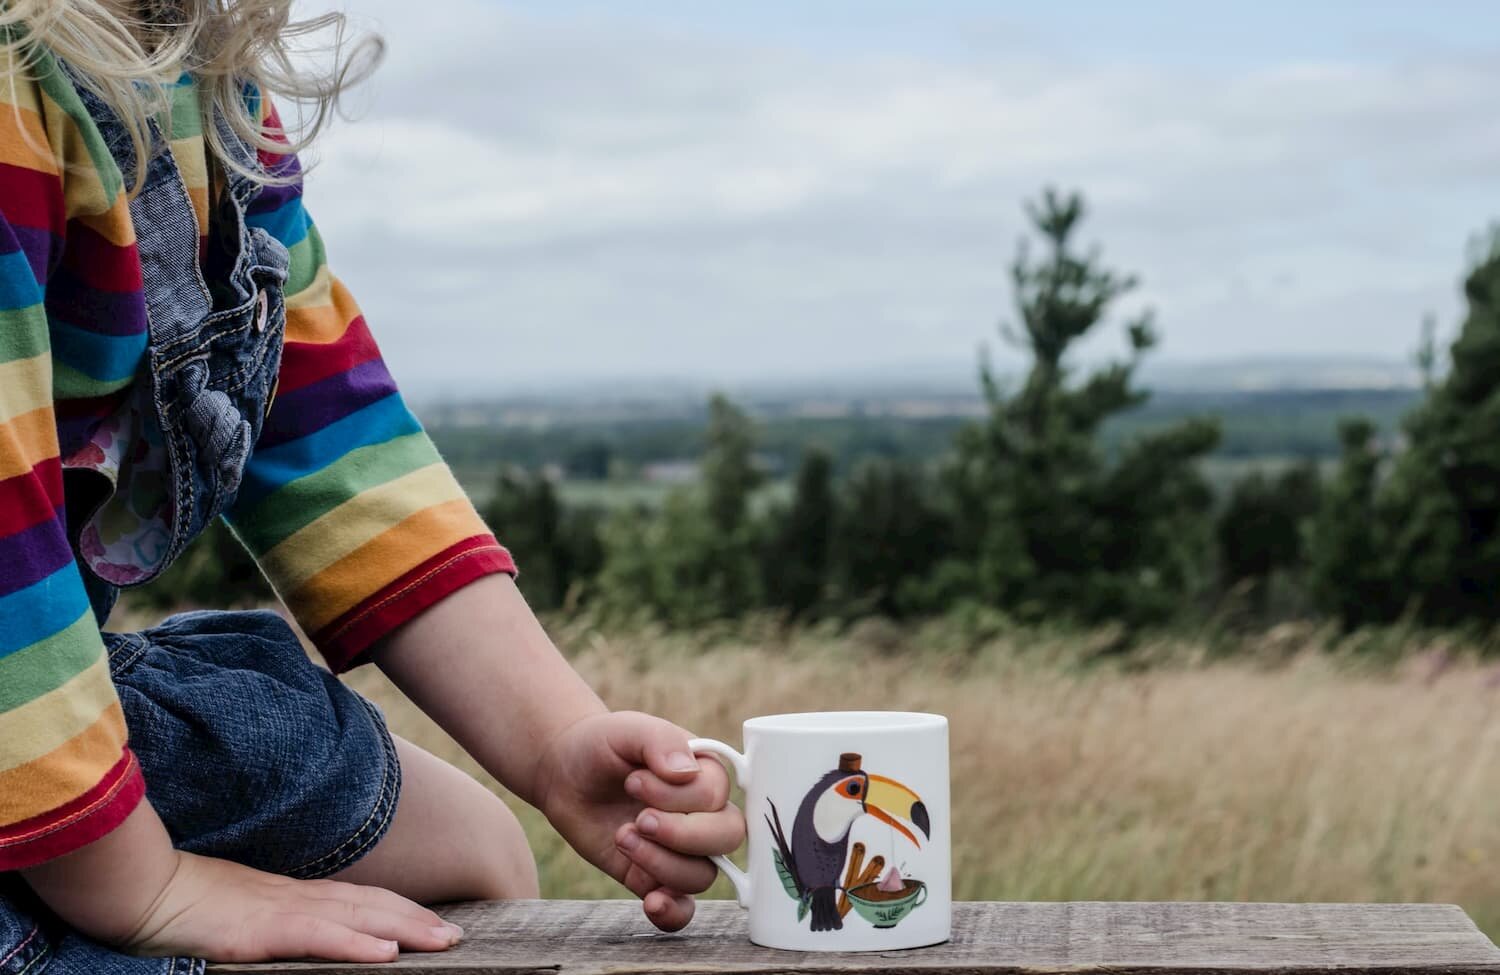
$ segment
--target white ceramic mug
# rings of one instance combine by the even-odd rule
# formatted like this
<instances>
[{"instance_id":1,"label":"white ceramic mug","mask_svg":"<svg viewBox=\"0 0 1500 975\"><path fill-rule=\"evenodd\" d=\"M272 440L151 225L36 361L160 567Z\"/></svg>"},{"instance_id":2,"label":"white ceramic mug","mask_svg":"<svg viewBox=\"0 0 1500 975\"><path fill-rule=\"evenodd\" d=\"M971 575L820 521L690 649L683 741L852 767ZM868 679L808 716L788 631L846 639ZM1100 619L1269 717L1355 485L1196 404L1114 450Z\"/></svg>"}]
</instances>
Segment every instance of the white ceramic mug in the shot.
<instances>
[{"instance_id":1,"label":"white ceramic mug","mask_svg":"<svg viewBox=\"0 0 1500 975\"><path fill-rule=\"evenodd\" d=\"M750 940L763 946L804 951L854 951L914 948L947 941L951 933L951 868L947 719L939 715L901 712L817 712L751 718L743 725L744 754L715 739L694 739L693 752L721 757L731 766L746 794L745 813L748 829L748 874L722 856L713 859L734 884L740 906L749 909Z\"/></svg>"}]
</instances>

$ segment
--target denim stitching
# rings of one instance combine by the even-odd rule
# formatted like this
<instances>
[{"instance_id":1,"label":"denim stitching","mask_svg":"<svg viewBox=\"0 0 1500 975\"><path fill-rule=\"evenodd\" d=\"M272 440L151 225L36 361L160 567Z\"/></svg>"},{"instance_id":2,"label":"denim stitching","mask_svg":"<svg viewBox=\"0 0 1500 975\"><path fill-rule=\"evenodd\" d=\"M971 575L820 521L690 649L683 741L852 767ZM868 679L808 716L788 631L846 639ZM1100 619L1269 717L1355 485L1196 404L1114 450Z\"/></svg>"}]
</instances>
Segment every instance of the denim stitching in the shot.
<instances>
[{"instance_id":1,"label":"denim stitching","mask_svg":"<svg viewBox=\"0 0 1500 975\"><path fill-rule=\"evenodd\" d=\"M393 739L379 710L362 696L355 694L356 698L364 706L376 725L387 761L382 773L382 781L373 807L368 817L344 843L328 853L288 871L288 875L309 878L315 876L327 876L360 857L383 836L394 813L401 782L401 770ZM336 857L332 865L324 866L324 862Z\"/></svg>"},{"instance_id":2,"label":"denim stitching","mask_svg":"<svg viewBox=\"0 0 1500 975\"><path fill-rule=\"evenodd\" d=\"M37 954L20 969L15 975L26 975L37 963L48 956L49 952L44 951Z\"/></svg>"},{"instance_id":3,"label":"denim stitching","mask_svg":"<svg viewBox=\"0 0 1500 975\"><path fill-rule=\"evenodd\" d=\"M211 347L214 342L246 332L252 328L253 322L248 319L244 324L228 329L221 330L209 335L192 336L200 339L199 344L186 352L161 364L160 368L165 371L175 371L175 367L186 360L191 359L201 354L206 357ZM205 319L204 326L210 324Z\"/></svg>"},{"instance_id":4,"label":"denim stitching","mask_svg":"<svg viewBox=\"0 0 1500 975\"><path fill-rule=\"evenodd\" d=\"M394 813L400 782L399 759L389 733L374 706L360 697L360 701L372 714L378 724L387 761L383 772L382 783L370 815L349 839L329 853L295 870L321 876L332 874L361 856L383 836ZM352 843L353 847L331 864L324 866L321 862L340 853ZM373 822L379 816L379 822Z\"/></svg>"},{"instance_id":5,"label":"denim stitching","mask_svg":"<svg viewBox=\"0 0 1500 975\"><path fill-rule=\"evenodd\" d=\"M195 348L202 349L217 339L244 331L253 324L250 313L254 310L258 300L258 295L271 289L258 287L252 297L231 308L210 313L201 320L201 332L177 337L161 344L158 348L162 355L174 353L178 347L196 341ZM248 318L245 324L227 330L217 331L207 335L201 334L214 326L240 316ZM269 266L255 265L246 270L247 277L258 270L270 270ZM169 368L186 356L180 356L163 364L163 368Z\"/></svg>"},{"instance_id":6,"label":"denim stitching","mask_svg":"<svg viewBox=\"0 0 1500 975\"><path fill-rule=\"evenodd\" d=\"M245 210L263 190L258 181L235 170L215 168L214 231L228 261L225 279L235 307L218 310L198 254L199 227L184 177L157 122L149 119L150 152L139 168L118 114L82 82L82 76L60 61L115 161L128 177L139 172L144 189L128 201L143 262L143 288L149 349L142 395L144 407L161 425L172 489L167 545L158 562L139 583L154 578L176 560L212 516L232 502L223 466L247 453L243 425L224 441L222 423L229 419L250 423L253 435L270 402L262 387L279 360L279 346L284 340L284 308L264 339L248 343L244 336L251 323L251 304L268 292L281 300L291 256L268 230L250 226ZM176 373L195 359L204 359L205 388L225 393L238 417L214 416L218 409L206 410L215 432L201 449L193 433L181 425L195 395ZM248 169L260 168L256 150L237 135L221 112L213 121L230 156Z\"/></svg>"},{"instance_id":7,"label":"denim stitching","mask_svg":"<svg viewBox=\"0 0 1500 975\"><path fill-rule=\"evenodd\" d=\"M25 938L3 957L0 957L0 965L3 965L16 955L40 933L40 927L34 924L32 930Z\"/></svg>"},{"instance_id":8,"label":"denim stitching","mask_svg":"<svg viewBox=\"0 0 1500 975\"><path fill-rule=\"evenodd\" d=\"M112 647L106 649L111 673L117 675L126 671L135 664L148 648L146 641L138 634L121 634L122 638Z\"/></svg>"},{"instance_id":9,"label":"denim stitching","mask_svg":"<svg viewBox=\"0 0 1500 975\"><path fill-rule=\"evenodd\" d=\"M242 389L255 378L267 371L265 367L272 358L281 354L279 350L273 354L269 352L249 363L243 368L222 377L223 382L217 382L207 388L219 390L227 394L237 392ZM169 407L168 414L174 425L180 419L187 407L175 402ZM209 354L205 353L201 358L207 359ZM266 348L270 349L270 343L266 343Z\"/></svg>"},{"instance_id":10,"label":"denim stitching","mask_svg":"<svg viewBox=\"0 0 1500 975\"><path fill-rule=\"evenodd\" d=\"M219 377L220 381L211 387L230 392L236 391L244 386L254 374L258 373L274 353L270 350L278 345L277 339L284 338L285 326L285 313L284 304L278 302L276 311L268 317L265 336L240 367ZM253 323L248 322L244 325L206 337L200 337L199 343L190 351L160 366L163 371L173 371L182 362L194 359L206 360L211 356L213 343L222 338L234 335L251 327ZM178 413L181 409L174 409L173 414Z\"/></svg>"}]
</instances>

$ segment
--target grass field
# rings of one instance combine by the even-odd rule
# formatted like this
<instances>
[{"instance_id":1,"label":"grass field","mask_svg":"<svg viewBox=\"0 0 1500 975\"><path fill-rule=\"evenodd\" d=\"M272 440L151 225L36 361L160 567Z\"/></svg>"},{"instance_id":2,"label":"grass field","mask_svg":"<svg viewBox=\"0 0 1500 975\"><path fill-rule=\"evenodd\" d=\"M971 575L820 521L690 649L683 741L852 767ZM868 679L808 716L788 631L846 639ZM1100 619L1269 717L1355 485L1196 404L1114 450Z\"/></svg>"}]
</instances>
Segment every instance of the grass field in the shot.
<instances>
[{"instance_id":1,"label":"grass field","mask_svg":"<svg viewBox=\"0 0 1500 975\"><path fill-rule=\"evenodd\" d=\"M1148 647L1146 655L1175 661L1144 670L1058 665L1086 654L1089 636L1005 635L961 652L936 630L904 635L884 628L858 629L849 637L809 632L705 640L650 633L613 637L580 627L555 634L577 665L613 707L642 709L667 716L697 733L737 741L741 719L757 714L828 708L895 708L939 711L951 719L955 896L971 899L1209 899L1263 901L1431 901L1460 903L1492 937L1500 935L1500 673L1438 646L1412 645L1404 663L1379 669L1313 650L1318 634L1287 627L1256 639L1241 663L1209 663L1190 642ZM535 812L518 807L539 859L545 896L615 897L622 893L572 854ZM397 732L477 773L470 761L370 667L349 676L350 683L381 704Z\"/></svg>"}]
</instances>

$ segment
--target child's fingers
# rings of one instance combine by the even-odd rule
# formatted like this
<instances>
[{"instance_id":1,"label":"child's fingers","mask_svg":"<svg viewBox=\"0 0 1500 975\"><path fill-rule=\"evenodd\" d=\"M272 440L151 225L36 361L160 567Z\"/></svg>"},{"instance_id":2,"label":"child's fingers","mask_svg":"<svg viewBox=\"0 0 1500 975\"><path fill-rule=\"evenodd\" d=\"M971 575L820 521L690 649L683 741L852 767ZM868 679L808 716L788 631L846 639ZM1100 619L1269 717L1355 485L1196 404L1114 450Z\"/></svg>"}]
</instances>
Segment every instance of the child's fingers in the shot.
<instances>
[{"instance_id":1,"label":"child's fingers","mask_svg":"<svg viewBox=\"0 0 1500 975\"><path fill-rule=\"evenodd\" d=\"M647 916L655 926L664 931L676 931L686 926L692 919L695 909L694 899L690 896L684 895L663 887L648 893L643 899L643 908Z\"/></svg>"},{"instance_id":2,"label":"child's fingers","mask_svg":"<svg viewBox=\"0 0 1500 975\"><path fill-rule=\"evenodd\" d=\"M717 761L703 761L701 773L685 784L675 784L663 780L647 769L640 769L627 776L624 785L626 793L652 807L674 812L712 811L722 809L729 799L729 778Z\"/></svg>"},{"instance_id":3,"label":"child's fingers","mask_svg":"<svg viewBox=\"0 0 1500 975\"><path fill-rule=\"evenodd\" d=\"M662 885L650 874L638 865L630 863L622 881L623 885L637 896L643 899Z\"/></svg>"},{"instance_id":4,"label":"child's fingers","mask_svg":"<svg viewBox=\"0 0 1500 975\"><path fill-rule=\"evenodd\" d=\"M398 942L404 950L425 951L442 951L454 945L460 937L456 927L439 922L433 925L406 915L363 904L330 900L316 900L307 903L303 909L305 913L314 915L379 939Z\"/></svg>"},{"instance_id":5,"label":"child's fingers","mask_svg":"<svg viewBox=\"0 0 1500 975\"><path fill-rule=\"evenodd\" d=\"M700 857L688 856L666 848L641 835L632 824L626 824L616 833L616 843L619 849L635 864L655 878L661 886L688 893L696 893L706 890L716 878L717 869L711 862Z\"/></svg>"},{"instance_id":6,"label":"child's fingers","mask_svg":"<svg viewBox=\"0 0 1500 975\"><path fill-rule=\"evenodd\" d=\"M745 837L745 824L743 816L735 806L727 806L719 811L682 813L647 808L638 814L634 824L640 833L679 853L700 856L729 853L741 846Z\"/></svg>"},{"instance_id":7,"label":"child's fingers","mask_svg":"<svg viewBox=\"0 0 1500 975\"><path fill-rule=\"evenodd\" d=\"M342 902L353 902L411 918L428 926L438 926L448 923L432 910L393 891L375 886L331 880L303 881L305 896L315 899L323 899Z\"/></svg>"},{"instance_id":8,"label":"child's fingers","mask_svg":"<svg viewBox=\"0 0 1500 975\"><path fill-rule=\"evenodd\" d=\"M688 747L691 736L683 729L657 717L637 712L615 712L607 726L608 743L615 754L631 764L645 766L665 781L685 783L701 773L701 764Z\"/></svg>"},{"instance_id":9,"label":"child's fingers","mask_svg":"<svg viewBox=\"0 0 1500 975\"><path fill-rule=\"evenodd\" d=\"M281 918L265 932L265 939L255 960L307 957L356 963L377 963L395 960L399 948L395 941L377 938L324 918L301 914Z\"/></svg>"},{"instance_id":10,"label":"child's fingers","mask_svg":"<svg viewBox=\"0 0 1500 975\"><path fill-rule=\"evenodd\" d=\"M695 906L693 898L660 885L656 878L633 862L627 869L622 884L642 899L644 912L654 925L665 931L676 931L687 925L694 913Z\"/></svg>"}]
</instances>

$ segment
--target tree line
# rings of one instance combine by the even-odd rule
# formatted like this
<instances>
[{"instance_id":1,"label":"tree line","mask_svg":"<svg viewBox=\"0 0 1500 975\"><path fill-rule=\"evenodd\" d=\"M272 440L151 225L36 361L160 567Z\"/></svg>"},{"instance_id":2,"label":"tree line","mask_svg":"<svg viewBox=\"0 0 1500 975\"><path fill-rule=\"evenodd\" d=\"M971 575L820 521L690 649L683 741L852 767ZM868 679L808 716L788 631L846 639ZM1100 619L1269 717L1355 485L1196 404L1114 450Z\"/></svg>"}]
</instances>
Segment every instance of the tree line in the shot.
<instances>
[{"instance_id":1,"label":"tree line","mask_svg":"<svg viewBox=\"0 0 1500 975\"><path fill-rule=\"evenodd\" d=\"M986 362L978 374L985 414L956 426L943 449L843 464L817 445L801 456L788 498L764 504L756 458L759 430L748 414L720 395L709 403L697 482L674 491L660 507L611 510L564 505L548 477L507 465L482 514L521 563L520 587L538 609L576 608L687 627L769 610L791 619L928 616L967 605L990 607L1020 622L1159 624L1213 613L1258 624L1290 616L1329 616L1349 628L1404 619L1445 626L1491 623L1500 607L1500 231L1474 244L1464 284L1467 313L1442 373L1429 325L1422 354L1427 389L1394 436L1382 436L1372 421L1353 416L1340 425L1341 457L1326 471L1312 461L1247 475L1218 498L1200 468L1222 434L1213 417L1190 417L1121 439L1102 432L1148 402L1136 372L1159 338L1149 310L1120 322L1127 352L1115 361L1085 369L1075 363L1078 344L1108 324L1137 279L1106 266L1098 249L1080 244L1083 198L1048 190L1026 207L1032 230L1008 268L1016 307L999 332L1029 363L1022 379L1006 382ZM254 567L221 530L158 584L160 601L239 590L259 599Z\"/></svg>"}]
</instances>

